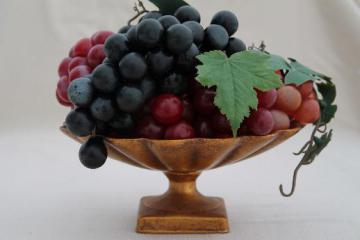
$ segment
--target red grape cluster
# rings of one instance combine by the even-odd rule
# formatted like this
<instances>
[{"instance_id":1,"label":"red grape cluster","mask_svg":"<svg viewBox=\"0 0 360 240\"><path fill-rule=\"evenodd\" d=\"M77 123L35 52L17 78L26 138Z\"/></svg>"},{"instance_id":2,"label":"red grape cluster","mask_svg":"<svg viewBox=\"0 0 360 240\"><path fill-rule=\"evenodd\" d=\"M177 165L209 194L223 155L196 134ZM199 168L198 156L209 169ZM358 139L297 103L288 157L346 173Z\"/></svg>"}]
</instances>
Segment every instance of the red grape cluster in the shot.
<instances>
[{"instance_id":1,"label":"red grape cluster","mask_svg":"<svg viewBox=\"0 0 360 240\"><path fill-rule=\"evenodd\" d=\"M156 11L149 12L141 18L137 25L122 27L118 33L99 31L90 38L81 39L71 50L69 56L62 61L58 70L60 78L57 88L56 95L61 105L73 107L66 119L65 124L70 131L77 136L96 135L83 145L80 151L80 158L83 164L90 168L100 167L106 160L106 149L100 136L123 138L175 139L204 138L227 138L232 137L231 127L228 120L214 104L216 89L203 87L195 79L196 75L197 55L212 50L222 50L229 56L247 49L243 41L232 36L238 29L238 18L230 11L220 11L212 18L211 25L204 29L200 23L201 19L199 12L191 6L182 6L172 15L164 15ZM289 86L263 93L258 91L259 109L243 122L237 135L265 135L277 130L289 128L293 120L305 124L315 121L319 116L319 106L311 83L307 83L299 87Z\"/></svg>"},{"instance_id":2,"label":"red grape cluster","mask_svg":"<svg viewBox=\"0 0 360 240\"><path fill-rule=\"evenodd\" d=\"M81 77L90 76L94 68L101 64L105 58L104 48L104 44L106 40L109 36L113 35L114 33L110 31L98 31L90 38L84 38L78 41L71 49L68 57L64 58L61 62L58 68L58 74L60 78L57 85L56 94L57 99L60 104L67 107L74 107L70 100L68 96L68 92L69 84L74 80Z\"/></svg>"},{"instance_id":3,"label":"red grape cluster","mask_svg":"<svg viewBox=\"0 0 360 240\"><path fill-rule=\"evenodd\" d=\"M292 126L309 124L314 122L320 118L320 107L315 90L314 90L312 81L309 81L299 86L291 85L285 85L277 90L271 90L267 92L262 92L258 91L258 100L259 102L257 110L252 112L251 116L242 123L247 127L247 132L256 135L266 135L275 131L288 129Z\"/></svg>"}]
</instances>

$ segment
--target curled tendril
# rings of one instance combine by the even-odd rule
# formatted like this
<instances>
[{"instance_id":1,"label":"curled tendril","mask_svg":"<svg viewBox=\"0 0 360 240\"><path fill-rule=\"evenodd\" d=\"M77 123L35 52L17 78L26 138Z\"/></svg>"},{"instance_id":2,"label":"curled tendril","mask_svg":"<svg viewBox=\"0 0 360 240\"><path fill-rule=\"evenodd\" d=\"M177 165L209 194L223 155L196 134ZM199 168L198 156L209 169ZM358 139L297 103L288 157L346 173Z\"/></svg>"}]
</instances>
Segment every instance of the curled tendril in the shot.
<instances>
[{"instance_id":1,"label":"curled tendril","mask_svg":"<svg viewBox=\"0 0 360 240\"><path fill-rule=\"evenodd\" d=\"M137 1L139 2L135 3L134 8L133 8L136 13L137 14L128 21L128 26L131 26L131 23L138 18L144 14L149 12L145 7L142 1L140 0Z\"/></svg>"},{"instance_id":2,"label":"curled tendril","mask_svg":"<svg viewBox=\"0 0 360 240\"><path fill-rule=\"evenodd\" d=\"M320 133L326 133L327 131L327 125L322 125L322 126L318 126L320 127L316 130ZM322 129L320 128L322 127Z\"/></svg>"},{"instance_id":3,"label":"curled tendril","mask_svg":"<svg viewBox=\"0 0 360 240\"><path fill-rule=\"evenodd\" d=\"M299 171L302 166L311 164L314 160L314 157L311 157L312 151L311 153L311 149L316 145L316 134L317 132L324 133L328 130L326 124L323 124L317 123L314 128L311 135L310 140L305 143L305 145L301 148L299 152L294 153L294 155L298 156L302 154L304 155L299 163L295 169L293 173L292 183L291 190L289 193L285 193L284 190L282 183L279 187L280 192L282 196L286 197L290 197L294 194L296 187L297 180L297 176Z\"/></svg>"},{"instance_id":4,"label":"curled tendril","mask_svg":"<svg viewBox=\"0 0 360 240\"><path fill-rule=\"evenodd\" d=\"M299 150L301 151L294 153L293 154L297 156L298 156L305 153L305 151L309 145L310 144L312 143L309 141Z\"/></svg>"},{"instance_id":5,"label":"curled tendril","mask_svg":"<svg viewBox=\"0 0 360 240\"><path fill-rule=\"evenodd\" d=\"M280 192L282 196L287 197L291 197L294 193L296 188L297 178L298 173L300 169L303 164L304 163L300 162L295 169L293 173L293 177L291 191L289 193L285 193L283 187L282 183L279 187Z\"/></svg>"}]
</instances>

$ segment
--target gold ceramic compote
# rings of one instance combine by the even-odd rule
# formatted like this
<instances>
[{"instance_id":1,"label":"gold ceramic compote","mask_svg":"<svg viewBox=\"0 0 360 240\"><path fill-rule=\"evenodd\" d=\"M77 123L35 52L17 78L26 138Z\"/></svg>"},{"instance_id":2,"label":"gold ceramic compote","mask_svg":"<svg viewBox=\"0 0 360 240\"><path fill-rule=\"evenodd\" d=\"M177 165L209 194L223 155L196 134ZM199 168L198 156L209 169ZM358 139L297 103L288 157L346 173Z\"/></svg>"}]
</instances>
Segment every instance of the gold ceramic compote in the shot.
<instances>
[{"instance_id":1,"label":"gold ceramic compote","mask_svg":"<svg viewBox=\"0 0 360 240\"><path fill-rule=\"evenodd\" d=\"M267 136L244 136L236 138L222 139L205 139L171 140L129 139L120 139L106 138L105 140L108 150L109 157L137 167L161 171L166 175L170 182L168 191L162 195L146 197L141 199L136 232L143 233L225 233L229 231L229 226L224 202L222 198L214 197L207 197L198 192L196 185L196 180L202 171L213 169L239 162L271 149L297 133L299 128L287 130L279 131ZM70 133L66 127L60 128L67 136L80 142L84 142L88 138L79 138Z\"/></svg>"}]
</instances>

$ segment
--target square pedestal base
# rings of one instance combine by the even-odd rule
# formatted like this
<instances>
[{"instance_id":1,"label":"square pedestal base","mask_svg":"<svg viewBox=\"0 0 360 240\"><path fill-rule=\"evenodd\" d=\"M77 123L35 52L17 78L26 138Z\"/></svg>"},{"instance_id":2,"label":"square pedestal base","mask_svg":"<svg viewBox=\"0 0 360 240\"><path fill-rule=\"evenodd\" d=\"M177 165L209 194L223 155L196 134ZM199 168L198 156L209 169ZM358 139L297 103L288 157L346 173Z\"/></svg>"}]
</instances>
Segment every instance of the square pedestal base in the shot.
<instances>
[{"instance_id":1,"label":"square pedestal base","mask_svg":"<svg viewBox=\"0 0 360 240\"><path fill-rule=\"evenodd\" d=\"M194 234L217 233L229 233L229 226L224 201L220 198L207 198L211 200L218 202L217 207L216 208L204 211L197 211L197 209L181 211L169 211L162 209L157 209L147 204L149 202L153 202L155 197L146 197L141 200L136 231L139 233L152 234Z\"/></svg>"}]
</instances>

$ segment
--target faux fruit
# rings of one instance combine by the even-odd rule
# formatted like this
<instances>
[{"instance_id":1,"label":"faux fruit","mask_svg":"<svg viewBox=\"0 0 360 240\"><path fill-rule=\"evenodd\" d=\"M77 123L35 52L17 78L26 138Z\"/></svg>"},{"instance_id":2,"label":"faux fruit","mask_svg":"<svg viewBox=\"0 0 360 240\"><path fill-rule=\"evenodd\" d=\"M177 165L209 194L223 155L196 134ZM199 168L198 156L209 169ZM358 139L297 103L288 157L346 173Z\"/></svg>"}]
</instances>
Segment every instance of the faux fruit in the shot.
<instances>
[{"instance_id":1,"label":"faux fruit","mask_svg":"<svg viewBox=\"0 0 360 240\"><path fill-rule=\"evenodd\" d=\"M79 40L71 49L69 55L60 62L58 69L59 81L57 85L56 96L61 105L73 108L66 118L65 125L75 135L81 137L91 136L81 149L79 154L82 164L89 168L97 168L105 164L107 152L103 140L107 137L162 139L170 140L196 138L228 138L233 136L231 121L222 109L218 107L218 88L210 84L205 86L197 80L197 67L200 62L198 56L206 52L217 50L222 52L230 58L237 54L247 52L246 44L239 38L231 37L237 30L239 26L238 18L231 11L221 11L216 13L208 27L201 25L201 17L199 12L191 6L182 6L171 15L165 15L157 11L148 12L140 20L138 24L123 27L116 33L109 31L98 31L90 37ZM320 116L320 107L312 80L298 85L284 85L277 89L254 89L253 94L257 95L257 105L239 127L236 135L266 135L278 130L289 129L292 121L302 125L316 122ZM285 71L277 70L278 78L285 79Z\"/></svg>"},{"instance_id":2,"label":"faux fruit","mask_svg":"<svg viewBox=\"0 0 360 240\"><path fill-rule=\"evenodd\" d=\"M79 157L82 164L86 167L91 169L95 169L100 167L106 162L107 156L107 151L103 138L99 137L92 137L84 143L81 147L79 153Z\"/></svg>"}]
</instances>

